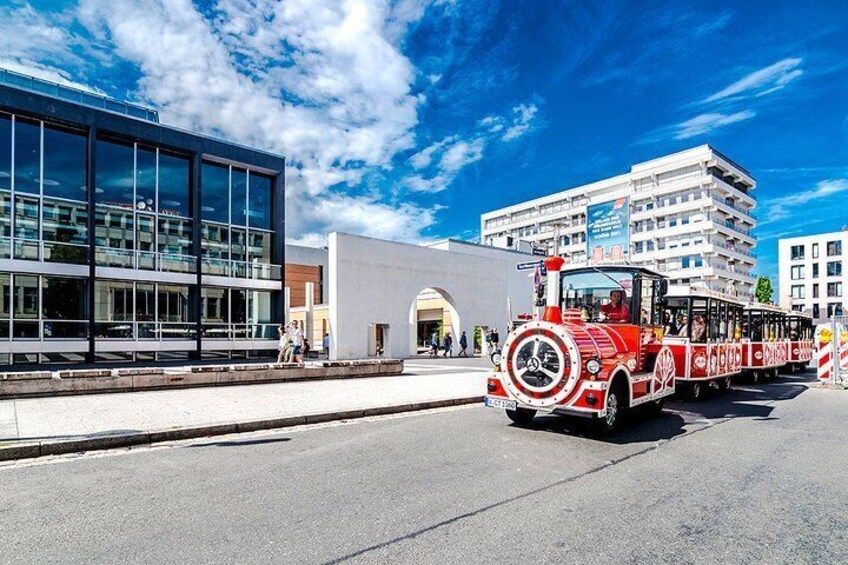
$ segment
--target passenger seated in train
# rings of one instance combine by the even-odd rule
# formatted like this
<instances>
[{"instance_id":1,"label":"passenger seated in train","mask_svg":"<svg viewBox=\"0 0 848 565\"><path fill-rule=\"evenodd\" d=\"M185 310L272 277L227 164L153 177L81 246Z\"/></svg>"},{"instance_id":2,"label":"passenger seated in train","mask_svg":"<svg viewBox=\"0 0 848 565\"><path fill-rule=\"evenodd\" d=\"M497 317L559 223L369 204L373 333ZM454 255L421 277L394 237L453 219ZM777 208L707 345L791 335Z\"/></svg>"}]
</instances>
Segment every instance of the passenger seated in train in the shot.
<instances>
[{"instance_id":1,"label":"passenger seated in train","mask_svg":"<svg viewBox=\"0 0 848 565\"><path fill-rule=\"evenodd\" d=\"M692 325L692 342L700 342L704 340L706 328L705 322L703 317L699 314L695 314L693 318Z\"/></svg>"},{"instance_id":2,"label":"passenger seated in train","mask_svg":"<svg viewBox=\"0 0 848 565\"><path fill-rule=\"evenodd\" d=\"M625 290L612 290L610 293L610 302L601 306L600 310L604 321L616 323L628 323L630 320L630 310L627 304Z\"/></svg>"}]
</instances>

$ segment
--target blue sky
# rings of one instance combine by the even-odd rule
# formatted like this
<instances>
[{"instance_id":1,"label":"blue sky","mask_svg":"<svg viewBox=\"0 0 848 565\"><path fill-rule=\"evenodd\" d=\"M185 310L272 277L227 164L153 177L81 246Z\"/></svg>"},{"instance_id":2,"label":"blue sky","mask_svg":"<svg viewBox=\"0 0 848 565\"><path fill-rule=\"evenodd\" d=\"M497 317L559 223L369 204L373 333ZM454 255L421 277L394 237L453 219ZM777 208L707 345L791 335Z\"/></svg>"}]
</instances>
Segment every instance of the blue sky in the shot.
<instances>
[{"instance_id":1,"label":"blue sky","mask_svg":"<svg viewBox=\"0 0 848 565\"><path fill-rule=\"evenodd\" d=\"M289 158L287 218L290 240L320 245L328 231L339 230L417 242L446 236L477 237L481 212L627 171L632 163L708 142L750 170L758 182L759 272L776 275L776 238L841 229L848 221L848 2L583 2L468 0L287 0L223 0L191 3L187 0L0 1L0 65L158 107L162 121L283 153Z\"/></svg>"}]
</instances>

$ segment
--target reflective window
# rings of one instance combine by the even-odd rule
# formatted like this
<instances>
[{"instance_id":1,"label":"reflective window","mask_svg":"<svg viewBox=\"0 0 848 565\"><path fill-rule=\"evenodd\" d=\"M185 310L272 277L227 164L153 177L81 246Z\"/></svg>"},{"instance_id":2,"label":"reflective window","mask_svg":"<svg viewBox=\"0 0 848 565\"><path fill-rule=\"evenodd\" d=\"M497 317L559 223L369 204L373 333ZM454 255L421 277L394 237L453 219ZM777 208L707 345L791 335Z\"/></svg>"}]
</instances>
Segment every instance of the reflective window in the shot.
<instances>
[{"instance_id":1,"label":"reflective window","mask_svg":"<svg viewBox=\"0 0 848 565\"><path fill-rule=\"evenodd\" d=\"M133 283L124 281L96 280L95 285L95 321L133 321Z\"/></svg>"},{"instance_id":2,"label":"reflective window","mask_svg":"<svg viewBox=\"0 0 848 565\"><path fill-rule=\"evenodd\" d=\"M11 116L4 114L0 114L0 189L11 189L11 137L12 127Z\"/></svg>"},{"instance_id":3,"label":"reflective window","mask_svg":"<svg viewBox=\"0 0 848 565\"><path fill-rule=\"evenodd\" d=\"M106 247L129 250L133 249L133 215L132 211L103 207L97 207L95 219L95 245L99 247Z\"/></svg>"},{"instance_id":4,"label":"reflective window","mask_svg":"<svg viewBox=\"0 0 848 565\"><path fill-rule=\"evenodd\" d=\"M139 145L136 154L136 209L140 211L151 211L155 210L156 195L156 149Z\"/></svg>"},{"instance_id":5,"label":"reflective window","mask_svg":"<svg viewBox=\"0 0 848 565\"><path fill-rule=\"evenodd\" d=\"M216 224L211 224L204 222L201 227L201 251L204 259L203 266L203 273L215 275L227 276L230 274L229 265L229 228Z\"/></svg>"},{"instance_id":6,"label":"reflective window","mask_svg":"<svg viewBox=\"0 0 848 565\"><path fill-rule=\"evenodd\" d=\"M44 319L57 320L73 320L84 321L88 319L87 296L87 280L83 279L58 277L44 277L42 283L42 311Z\"/></svg>"},{"instance_id":7,"label":"reflective window","mask_svg":"<svg viewBox=\"0 0 848 565\"><path fill-rule=\"evenodd\" d=\"M249 226L264 229L271 229L273 182L271 178L252 173L250 177L249 198Z\"/></svg>"},{"instance_id":8,"label":"reflective window","mask_svg":"<svg viewBox=\"0 0 848 565\"><path fill-rule=\"evenodd\" d=\"M163 214L186 217L190 217L189 206L189 193L190 189L189 178L189 159L165 153L160 150L159 159L159 168L158 185L159 189L158 206L158 213Z\"/></svg>"},{"instance_id":9,"label":"reflective window","mask_svg":"<svg viewBox=\"0 0 848 565\"><path fill-rule=\"evenodd\" d=\"M15 237L17 238L37 240L39 235L39 199L31 197L16 196L15 201Z\"/></svg>"},{"instance_id":10,"label":"reflective window","mask_svg":"<svg viewBox=\"0 0 848 565\"><path fill-rule=\"evenodd\" d=\"M96 201L100 204L129 208L133 206L133 192L134 150L132 145L116 143L102 140L98 140L96 144Z\"/></svg>"},{"instance_id":11,"label":"reflective window","mask_svg":"<svg viewBox=\"0 0 848 565\"><path fill-rule=\"evenodd\" d=\"M202 300L202 322L227 323L229 320L229 310L228 289L216 287L203 287L201 296Z\"/></svg>"},{"instance_id":12,"label":"reflective window","mask_svg":"<svg viewBox=\"0 0 848 565\"><path fill-rule=\"evenodd\" d=\"M10 192L4 191L0 191L0 237L11 237L11 196Z\"/></svg>"},{"instance_id":13,"label":"reflective window","mask_svg":"<svg viewBox=\"0 0 848 565\"><path fill-rule=\"evenodd\" d=\"M138 283L136 286L135 301L136 321L140 322L156 320L156 300L155 285Z\"/></svg>"},{"instance_id":14,"label":"reflective window","mask_svg":"<svg viewBox=\"0 0 848 565\"><path fill-rule=\"evenodd\" d=\"M42 238L45 242L44 249L44 261L80 264L86 263L88 259L87 236L87 204L83 202L72 202L44 198L42 202Z\"/></svg>"},{"instance_id":15,"label":"reflective window","mask_svg":"<svg viewBox=\"0 0 848 565\"><path fill-rule=\"evenodd\" d=\"M71 200L86 201L86 149L87 137L83 134L62 129L55 126L45 125L44 130L44 169L43 194Z\"/></svg>"},{"instance_id":16,"label":"reflective window","mask_svg":"<svg viewBox=\"0 0 848 565\"><path fill-rule=\"evenodd\" d=\"M97 280L95 284L95 299L94 306L95 326L95 338L116 338L129 339L134 336L133 315L134 311L133 304L134 291L132 282Z\"/></svg>"},{"instance_id":17,"label":"reflective window","mask_svg":"<svg viewBox=\"0 0 848 565\"><path fill-rule=\"evenodd\" d=\"M250 231L249 234L250 245L248 249L249 255L248 260L251 262L256 262L268 264L271 263L271 242L272 234L264 232Z\"/></svg>"},{"instance_id":18,"label":"reflective window","mask_svg":"<svg viewBox=\"0 0 848 565\"><path fill-rule=\"evenodd\" d=\"M180 285L166 285L160 284L158 287L158 317L159 321L168 322L185 322L190 321L188 309L188 287ZM168 337L166 334L162 337Z\"/></svg>"},{"instance_id":19,"label":"reflective window","mask_svg":"<svg viewBox=\"0 0 848 565\"><path fill-rule=\"evenodd\" d=\"M224 223L229 223L229 167L203 163L201 177L201 192L202 196L201 209L202 219Z\"/></svg>"},{"instance_id":20,"label":"reflective window","mask_svg":"<svg viewBox=\"0 0 848 565\"><path fill-rule=\"evenodd\" d=\"M17 319L38 319L39 305L38 276L32 276L16 275L14 278L14 317Z\"/></svg>"},{"instance_id":21,"label":"reflective window","mask_svg":"<svg viewBox=\"0 0 848 565\"><path fill-rule=\"evenodd\" d=\"M11 315L11 278L9 274L5 273L0 273L0 338L9 338L10 329L8 321Z\"/></svg>"},{"instance_id":22,"label":"reflective window","mask_svg":"<svg viewBox=\"0 0 848 565\"><path fill-rule=\"evenodd\" d=\"M250 323L260 324L267 323L272 323L274 319L272 291L250 291L249 319Z\"/></svg>"},{"instance_id":23,"label":"reflective window","mask_svg":"<svg viewBox=\"0 0 848 565\"><path fill-rule=\"evenodd\" d=\"M41 130L39 122L17 117L15 123L15 192L24 192L36 194L40 193L40 154Z\"/></svg>"},{"instance_id":24,"label":"reflective window","mask_svg":"<svg viewBox=\"0 0 848 565\"><path fill-rule=\"evenodd\" d=\"M231 289L231 323L242 324L246 323L248 319L247 314L247 291L240 289Z\"/></svg>"},{"instance_id":25,"label":"reflective window","mask_svg":"<svg viewBox=\"0 0 848 565\"><path fill-rule=\"evenodd\" d=\"M247 226L247 215L246 211L247 205L247 175L246 171L232 168L232 190L231 213L231 223L234 225Z\"/></svg>"},{"instance_id":26,"label":"reflective window","mask_svg":"<svg viewBox=\"0 0 848 565\"><path fill-rule=\"evenodd\" d=\"M187 255L191 254L192 232L192 221L178 218L160 217L158 221L158 249L160 253Z\"/></svg>"}]
</instances>

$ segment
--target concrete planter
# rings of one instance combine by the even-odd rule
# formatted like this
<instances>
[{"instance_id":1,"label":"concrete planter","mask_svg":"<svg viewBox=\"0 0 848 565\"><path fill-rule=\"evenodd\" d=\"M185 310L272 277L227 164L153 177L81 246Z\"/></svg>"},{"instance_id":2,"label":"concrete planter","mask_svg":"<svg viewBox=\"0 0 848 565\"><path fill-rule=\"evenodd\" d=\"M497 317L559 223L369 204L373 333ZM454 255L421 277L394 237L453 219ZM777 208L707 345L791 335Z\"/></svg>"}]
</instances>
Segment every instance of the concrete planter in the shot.
<instances>
[{"instance_id":1,"label":"concrete planter","mask_svg":"<svg viewBox=\"0 0 848 565\"><path fill-rule=\"evenodd\" d=\"M402 374L404 366L403 361L391 359L335 362L311 362L304 365L289 363L279 364L209 365L184 367L178 370L159 368L125 368L121 369L65 370L56 372L8 373L0 375L0 398L8 398L137 391L187 387L237 385L278 382L392 376Z\"/></svg>"}]
</instances>

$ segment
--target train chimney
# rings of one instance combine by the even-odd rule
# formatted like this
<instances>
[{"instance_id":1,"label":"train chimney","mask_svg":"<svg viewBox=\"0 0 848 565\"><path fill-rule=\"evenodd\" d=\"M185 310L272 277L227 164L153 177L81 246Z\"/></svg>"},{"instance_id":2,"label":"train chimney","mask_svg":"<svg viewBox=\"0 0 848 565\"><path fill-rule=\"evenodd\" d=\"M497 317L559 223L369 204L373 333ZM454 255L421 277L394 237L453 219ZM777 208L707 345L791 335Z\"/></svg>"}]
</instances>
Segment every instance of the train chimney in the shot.
<instances>
[{"instance_id":1,"label":"train chimney","mask_svg":"<svg viewBox=\"0 0 848 565\"><path fill-rule=\"evenodd\" d=\"M546 258L544 262L546 268L547 274L546 288L547 294L546 306L542 318L545 321L562 325L563 321L561 308L560 283L560 272L565 262L561 257L557 256Z\"/></svg>"}]
</instances>

